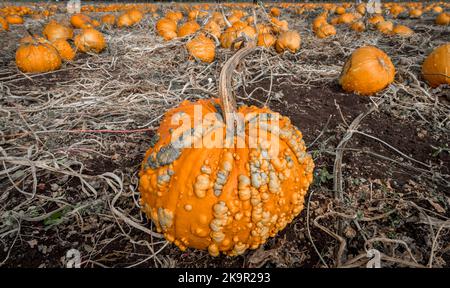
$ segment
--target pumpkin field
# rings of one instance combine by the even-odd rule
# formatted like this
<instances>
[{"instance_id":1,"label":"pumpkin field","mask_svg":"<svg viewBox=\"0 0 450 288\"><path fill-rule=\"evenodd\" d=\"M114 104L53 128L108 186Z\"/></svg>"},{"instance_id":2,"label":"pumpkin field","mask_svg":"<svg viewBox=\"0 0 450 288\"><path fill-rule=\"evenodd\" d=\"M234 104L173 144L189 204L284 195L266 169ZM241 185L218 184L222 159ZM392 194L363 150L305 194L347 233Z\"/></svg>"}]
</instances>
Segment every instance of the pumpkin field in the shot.
<instances>
[{"instance_id":1,"label":"pumpkin field","mask_svg":"<svg viewBox=\"0 0 450 288\"><path fill-rule=\"evenodd\" d=\"M380 1L290 2L130 2L70 1L0 2L0 267L67 267L73 254L79 256L77 265L83 268L96 267L371 267L371 260L376 254L382 267L450 267L450 5L449 1L397 2ZM256 132L268 131L271 141L262 140L251 147L251 125L258 122ZM194 125L180 131L182 117L194 118ZM210 113L196 121L197 110ZM239 137L239 124L247 124ZM193 146L178 146L180 140ZM195 146L200 139L204 146Z\"/></svg>"}]
</instances>

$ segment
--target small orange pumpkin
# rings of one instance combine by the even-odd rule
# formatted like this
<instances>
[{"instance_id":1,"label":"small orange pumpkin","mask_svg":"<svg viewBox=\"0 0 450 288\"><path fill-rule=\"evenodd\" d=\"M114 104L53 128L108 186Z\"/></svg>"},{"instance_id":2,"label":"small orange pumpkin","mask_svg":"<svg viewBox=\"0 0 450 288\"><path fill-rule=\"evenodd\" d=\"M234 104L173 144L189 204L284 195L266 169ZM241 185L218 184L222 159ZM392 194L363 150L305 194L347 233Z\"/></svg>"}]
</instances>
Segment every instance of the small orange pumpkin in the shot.
<instances>
[{"instance_id":1,"label":"small orange pumpkin","mask_svg":"<svg viewBox=\"0 0 450 288\"><path fill-rule=\"evenodd\" d=\"M121 28L124 27L129 27L135 24L135 23L131 17L130 14L126 13L122 13L124 14L120 15L117 21L117 27Z\"/></svg>"},{"instance_id":2,"label":"small orange pumpkin","mask_svg":"<svg viewBox=\"0 0 450 288\"><path fill-rule=\"evenodd\" d=\"M98 31L93 28L85 28L81 33L76 36L74 40L76 48L83 52L90 52L99 53L106 48L106 42L104 37L102 33Z\"/></svg>"},{"instance_id":3,"label":"small orange pumpkin","mask_svg":"<svg viewBox=\"0 0 450 288\"><path fill-rule=\"evenodd\" d=\"M422 11L421 9L412 9L409 14L410 16L410 18L419 18L421 17L423 12Z\"/></svg>"},{"instance_id":4,"label":"small orange pumpkin","mask_svg":"<svg viewBox=\"0 0 450 288\"><path fill-rule=\"evenodd\" d=\"M84 14L80 13L75 13L77 14L72 15L70 19L70 22L73 27L83 29L83 28L87 28L91 26L91 18Z\"/></svg>"},{"instance_id":5,"label":"small orange pumpkin","mask_svg":"<svg viewBox=\"0 0 450 288\"><path fill-rule=\"evenodd\" d=\"M9 29L9 25L5 18L4 18L0 16L0 28L3 30L8 31Z\"/></svg>"},{"instance_id":6,"label":"small orange pumpkin","mask_svg":"<svg viewBox=\"0 0 450 288\"><path fill-rule=\"evenodd\" d=\"M61 65L61 58L58 52L51 44L47 43L43 43L36 41L33 43L29 43L21 44L16 52L16 64L19 69L23 72L28 73L40 73L52 71L59 69Z\"/></svg>"},{"instance_id":7,"label":"small orange pumpkin","mask_svg":"<svg viewBox=\"0 0 450 288\"><path fill-rule=\"evenodd\" d=\"M363 32L365 30L365 26L363 22L359 21L352 23L350 27L353 30L357 32Z\"/></svg>"},{"instance_id":8,"label":"small orange pumpkin","mask_svg":"<svg viewBox=\"0 0 450 288\"><path fill-rule=\"evenodd\" d=\"M286 50L288 50L293 53L294 53L299 50L301 43L301 38L299 34L295 31L289 31L283 32L279 35L277 40L275 44L275 47L276 51L280 53Z\"/></svg>"},{"instance_id":9,"label":"small orange pumpkin","mask_svg":"<svg viewBox=\"0 0 450 288\"><path fill-rule=\"evenodd\" d=\"M260 46L268 48L272 47L275 43L276 42L276 38L270 33L260 33L259 35L258 33L257 44L259 46Z\"/></svg>"},{"instance_id":10,"label":"small orange pumpkin","mask_svg":"<svg viewBox=\"0 0 450 288\"><path fill-rule=\"evenodd\" d=\"M177 34L178 37L184 37L195 33L196 32L201 28L199 24L195 21L188 21L179 27Z\"/></svg>"},{"instance_id":11,"label":"small orange pumpkin","mask_svg":"<svg viewBox=\"0 0 450 288\"><path fill-rule=\"evenodd\" d=\"M270 12L271 16L275 17L279 17L281 13L280 9L276 8L278 7L275 7L271 8Z\"/></svg>"},{"instance_id":12,"label":"small orange pumpkin","mask_svg":"<svg viewBox=\"0 0 450 288\"><path fill-rule=\"evenodd\" d=\"M64 40L73 38L73 31L72 29L61 24L55 21L50 21L45 27L43 31L43 35L51 42L55 41L59 39L63 39Z\"/></svg>"},{"instance_id":13,"label":"small orange pumpkin","mask_svg":"<svg viewBox=\"0 0 450 288\"><path fill-rule=\"evenodd\" d=\"M376 28L377 26L377 30L384 34L391 34L394 26L393 27L393 23L390 21L380 21L382 22L378 22Z\"/></svg>"},{"instance_id":14,"label":"small orange pumpkin","mask_svg":"<svg viewBox=\"0 0 450 288\"><path fill-rule=\"evenodd\" d=\"M316 35L319 38L324 38L335 35L336 34L336 30L334 26L329 24L324 24L326 25L323 25L317 30Z\"/></svg>"},{"instance_id":15,"label":"small orange pumpkin","mask_svg":"<svg viewBox=\"0 0 450 288\"><path fill-rule=\"evenodd\" d=\"M448 13L440 13L436 18L435 23L439 25L449 25L450 23L450 14Z\"/></svg>"},{"instance_id":16,"label":"small orange pumpkin","mask_svg":"<svg viewBox=\"0 0 450 288\"><path fill-rule=\"evenodd\" d=\"M186 46L190 54L191 55L196 58L204 62L210 63L214 61L215 55L215 42L209 38L202 34L201 34L196 37L188 42Z\"/></svg>"},{"instance_id":17,"label":"small orange pumpkin","mask_svg":"<svg viewBox=\"0 0 450 288\"><path fill-rule=\"evenodd\" d=\"M175 21L176 23L182 19L183 19L183 14L181 12L177 11L168 11L166 14L165 18Z\"/></svg>"},{"instance_id":18,"label":"small orange pumpkin","mask_svg":"<svg viewBox=\"0 0 450 288\"><path fill-rule=\"evenodd\" d=\"M161 18L163 19L158 20L156 24L156 29L159 35L163 37L166 40L171 40L177 37L177 31L176 33L177 27L177 23L174 21L170 19L166 18Z\"/></svg>"},{"instance_id":19,"label":"small orange pumpkin","mask_svg":"<svg viewBox=\"0 0 450 288\"><path fill-rule=\"evenodd\" d=\"M414 34L414 31L408 27L403 25L396 25L392 30L392 34L394 34L403 37L408 37Z\"/></svg>"},{"instance_id":20,"label":"small orange pumpkin","mask_svg":"<svg viewBox=\"0 0 450 288\"><path fill-rule=\"evenodd\" d=\"M23 18L21 16L17 15L10 15L6 16L6 20L9 24L14 25L23 24L24 22Z\"/></svg>"},{"instance_id":21,"label":"small orange pumpkin","mask_svg":"<svg viewBox=\"0 0 450 288\"><path fill-rule=\"evenodd\" d=\"M220 37L221 46L224 48L231 48L231 45L232 47L234 41L239 37L244 35L248 38L252 39L256 38L256 32L254 28L250 26L245 25L245 26L238 25L227 28ZM242 41L237 41L239 42L234 43L234 48L238 48L242 45Z\"/></svg>"},{"instance_id":22,"label":"small orange pumpkin","mask_svg":"<svg viewBox=\"0 0 450 288\"><path fill-rule=\"evenodd\" d=\"M221 34L221 29L219 25L213 20L212 19L208 21L208 23L204 26L204 30L215 36L217 38L219 38Z\"/></svg>"},{"instance_id":23,"label":"small orange pumpkin","mask_svg":"<svg viewBox=\"0 0 450 288\"><path fill-rule=\"evenodd\" d=\"M368 19L368 22L371 24L375 25L379 23L379 22L383 22L384 20L383 16L379 14L376 15Z\"/></svg>"},{"instance_id":24,"label":"small orange pumpkin","mask_svg":"<svg viewBox=\"0 0 450 288\"><path fill-rule=\"evenodd\" d=\"M430 53L423 63L422 68L422 74L425 79L431 87L436 87L442 84L450 85L450 43L446 43L438 47Z\"/></svg>"},{"instance_id":25,"label":"small orange pumpkin","mask_svg":"<svg viewBox=\"0 0 450 288\"><path fill-rule=\"evenodd\" d=\"M108 14L103 16L102 15L101 22L104 24L109 25L111 26L115 24L116 18L113 14Z\"/></svg>"},{"instance_id":26,"label":"small orange pumpkin","mask_svg":"<svg viewBox=\"0 0 450 288\"><path fill-rule=\"evenodd\" d=\"M389 57L381 50L372 46L365 46L355 50L346 62L339 78L339 82L343 89L348 92L354 92L361 95L371 95L383 89L388 85L393 82L395 74L395 69Z\"/></svg>"},{"instance_id":27,"label":"small orange pumpkin","mask_svg":"<svg viewBox=\"0 0 450 288\"><path fill-rule=\"evenodd\" d=\"M75 57L76 53L75 51L69 43L64 39L58 39L52 42L52 46L55 47L59 54L62 60L68 61L72 61Z\"/></svg>"}]
</instances>

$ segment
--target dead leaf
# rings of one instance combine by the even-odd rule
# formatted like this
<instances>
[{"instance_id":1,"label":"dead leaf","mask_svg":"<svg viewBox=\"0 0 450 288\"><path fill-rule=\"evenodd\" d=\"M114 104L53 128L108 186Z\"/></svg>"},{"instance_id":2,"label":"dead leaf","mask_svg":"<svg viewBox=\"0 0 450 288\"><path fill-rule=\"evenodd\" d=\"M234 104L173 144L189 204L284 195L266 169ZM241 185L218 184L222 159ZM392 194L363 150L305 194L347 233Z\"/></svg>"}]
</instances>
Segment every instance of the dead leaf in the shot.
<instances>
[{"instance_id":1,"label":"dead leaf","mask_svg":"<svg viewBox=\"0 0 450 288\"><path fill-rule=\"evenodd\" d=\"M438 213L445 213L446 211L441 205L435 202L430 199L428 199L428 201Z\"/></svg>"}]
</instances>

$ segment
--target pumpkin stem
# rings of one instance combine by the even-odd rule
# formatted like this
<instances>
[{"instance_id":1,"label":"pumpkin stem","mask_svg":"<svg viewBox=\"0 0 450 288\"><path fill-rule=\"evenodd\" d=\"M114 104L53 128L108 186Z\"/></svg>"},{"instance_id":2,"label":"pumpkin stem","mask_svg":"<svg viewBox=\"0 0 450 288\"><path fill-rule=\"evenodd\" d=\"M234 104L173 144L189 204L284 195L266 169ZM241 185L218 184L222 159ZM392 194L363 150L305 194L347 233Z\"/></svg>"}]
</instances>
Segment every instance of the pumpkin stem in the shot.
<instances>
[{"instance_id":1,"label":"pumpkin stem","mask_svg":"<svg viewBox=\"0 0 450 288\"><path fill-rule=\"evenodd\" d=\"M236 100L233 94L232 89L232 78L233 72L241 60L245 57L251 53L256 49L256 45L253 41L249 41L246 46L235 53L224 65L221 71L219 79L219 97L221 102L222 110L224 114L225 123L228 124L235 123L235 119L237 110Z\"/></svg>"},{"instance_id":2,"label":"pumpkin stem","mask_svg":"<svg viewBox=\"0 0 450 288\"><path fill-rule=\"evenodd\" d=\"M228 27L228 28L232 26L228 19L227 18L224 11L223 6L221 6L221 12L227 27Z\"/></svg>"}]
</instances>

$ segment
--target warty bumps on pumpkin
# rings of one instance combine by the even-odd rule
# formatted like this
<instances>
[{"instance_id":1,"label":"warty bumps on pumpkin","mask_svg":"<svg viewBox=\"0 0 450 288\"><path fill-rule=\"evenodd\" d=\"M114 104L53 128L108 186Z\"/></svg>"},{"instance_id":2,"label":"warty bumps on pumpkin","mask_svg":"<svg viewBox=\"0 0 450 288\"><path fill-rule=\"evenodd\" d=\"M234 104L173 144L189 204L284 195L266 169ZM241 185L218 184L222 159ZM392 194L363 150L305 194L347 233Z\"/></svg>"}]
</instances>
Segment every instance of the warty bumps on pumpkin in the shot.
<instances>
[{"instance_id":1,"label":"warty bumps on pumpkin","mask_svg":"<svg viewBox=\"0 0 450 288\"><path fill-rule=\"evenodd\" d=\"M61 58L57 50L49 43L43 39L39 41L34 40L27 42L22 42L22 43L16 52L16 64L19 69L23 72L28 73L40 73L44 72L53 71L59 69L61 65Z\"/></svg>"},{"instance_id":2,"label":"warty bumps on pumpkin","mask_svg":"<svg viewBox=\"0 0 450 288\"><path fill-rule=\"evenodd\" d=\"M163 233L166 239L183 250L189 247L208 251L213 256L218 256L221 252L231 256L240 255L248 249L256 249L270 237L274 236L301 212L307 190L312 181L314 164L310 155L306 153L306 147L301 133L288 119L266 108L242 106L236 110L244 117L246 124L258 122L260 129L266 129L272 138L278 140L279 149L273 149L272 141L261 141L255 146L225 146L227 125L221 113L229 111L229 100L225 101L231 92L224 93L222 82L231 83L232 73L224 67L221 74L219 88L221 99L205 99L194 102L185 101L179 106L167 112L154 138L141 166L139 188L141 196L140 202L143 210L154 222L158 231ZM192 116L200 106L202 110L202 120L191 129L189 125L180 131L180 125L173 122L174 117ZM182 139L191 143L203 143L203 149L188 145L180 148L172 143ZM246 47L237 52L225 65L242 56ZM241 136L234 135L230 143L236 143ZM245 129L245 144L249 139L249 131ZM189 131L191 136L182 136L184 131ZM279 118L278 122L270 121ZM224 87L231 87L230 83Z\"/></svg>"}]
</instances>

